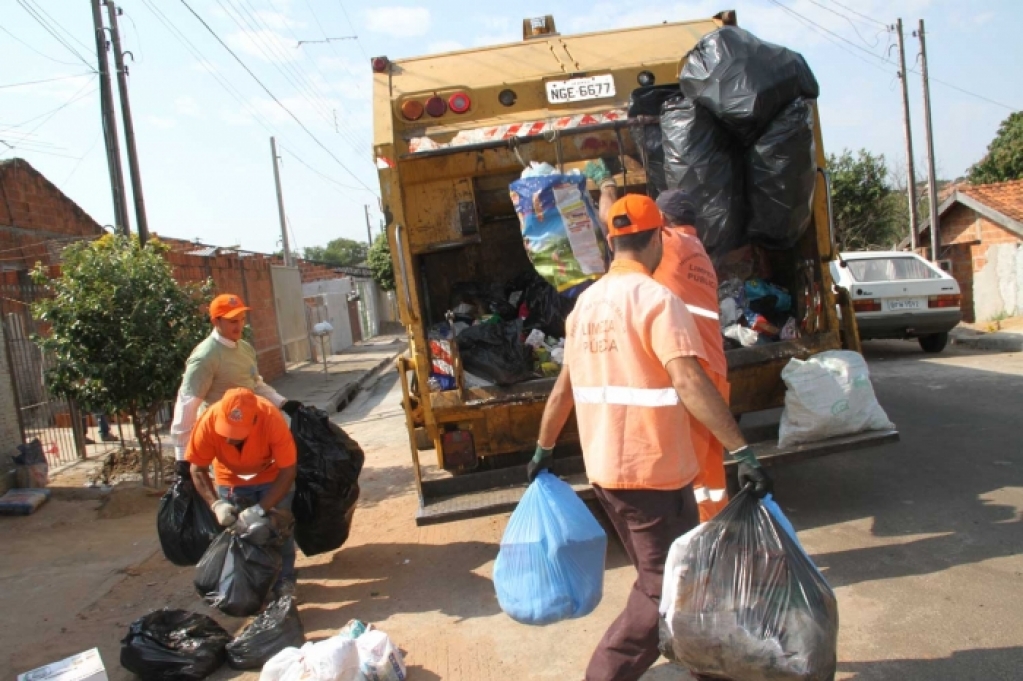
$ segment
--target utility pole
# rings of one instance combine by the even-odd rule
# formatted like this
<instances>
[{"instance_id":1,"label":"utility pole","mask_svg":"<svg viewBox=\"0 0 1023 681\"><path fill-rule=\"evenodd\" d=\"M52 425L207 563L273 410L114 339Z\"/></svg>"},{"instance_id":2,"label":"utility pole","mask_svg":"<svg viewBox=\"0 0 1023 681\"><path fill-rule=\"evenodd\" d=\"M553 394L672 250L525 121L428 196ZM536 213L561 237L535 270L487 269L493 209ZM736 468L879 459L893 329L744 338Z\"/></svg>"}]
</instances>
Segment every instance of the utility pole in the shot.
<instances>
[{"instance_id":1,"label":"utility pole","mask_svg":"<svg viewBox=\"0 0 1023 681\"><path fill-rule=\"evenodd\" d=\"M274 176L281 228L282 242L285 267L291 267L293 263L289 245L287 230L287 225L283 201L278 165L279 157L277 153L275 137L271 136L270 140L272 153Z\"/></svg>"},{"instance_id":2,"label":"utility pole","mask_svg":"<svg viewBox=\"0 0 1023 681\"><path fill-rule=\"evenodd\" d=\"M117 75L122 117L125 133L126 145L138 233L140 244L144 246L149 237L149 233L143 194L128 91L127 72L122 53L117 16L121 11L112 0L106 0L115 63Z\"/></svg>"},{"instance_id":3,"label":"utility pole","mask_svg":"<svg viewBox=\"0 0 1023 681\"><path fill-rule=\"evenodd\" d=\"M925 40L924 22L921 18L917 35L920 41L921 71L923 86L923 98L925 129L928 156L928 187L931 237L931 260L937 264L939 258L940 228L938 212L938 199L936 185L935 159L932 128L928 71Z\"/></svg>"},{"instance_id":4,"label":"utility pole","mask_svg":"<svg viewBox=\"0 0 1023 681\"><path fill-rule=\"evenodd\" d=\"M368 212L368 205L364 203L364 209L367 232L368 247L372 247L373 241L370 220Z\"/></svg>"},{"instance_id":5,"label":"utility pole","mask_svg":"<svg viewBox=\"0 0 1023 681\"><path fill-rule=\"evenodd\" d=\"M91 0L99 71L101 103L101 120L104 134L114 207L115 225L118 231L127 236L130 232L130 225L128 215L116 122L114 115L112 88L107 59L107 43L100 5L101 0Z\"/></svg>"},{"instance_id":6,"label":"utility pole","mask_svg":"<svg viewBox=\"0 0 1023 681\"><path fill-rule=\"evenodd\" d=\"M906 67L902 19L898 18L896 25L900 63L900 75L904 116L904 128L907 158L907 168L908 178L907 191L909 207L910 235L911 249L915 252L918 246L918 210L915 177L915 170L908 91L908 72Z\"/></svg>"}]
</instances>

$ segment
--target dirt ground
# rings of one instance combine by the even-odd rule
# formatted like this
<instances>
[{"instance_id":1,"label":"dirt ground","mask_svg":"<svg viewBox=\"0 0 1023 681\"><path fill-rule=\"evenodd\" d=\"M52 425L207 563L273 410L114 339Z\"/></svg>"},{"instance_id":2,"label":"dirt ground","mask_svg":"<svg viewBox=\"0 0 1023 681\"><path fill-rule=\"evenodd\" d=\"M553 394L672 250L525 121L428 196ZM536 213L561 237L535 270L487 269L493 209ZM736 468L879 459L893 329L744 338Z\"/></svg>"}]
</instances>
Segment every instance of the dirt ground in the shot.
<instances>
[{"instance_id":1,"label":"dirt ground","mask_svg":"<svg viewBox=\"0 0 1023 681\"><path fill-rule=\"evenodd\" d=\"M925 356L912 343L880 343L866 349L879 397L903 433L900 445L803 463L776 473L778 495L806 547L837 591L841 615L839 681L1017 679L1023 664L1023 607L1020 511L1023 507L1023 459L1018 446L1018 394L1023 385L1023 356L949 350L939 357ZM367 451L362 494L349 544L332 554L299 559L301 614L309 639L328 637L353 617L377 624L406 652L410 680L581 679L594 644L622 607L635 575L617 541L610 541L603 602L591 616L540 628L517 625L499 610L490 577L507 514L420 529L412 521L417 505L397 387L389 372L360 395L337 419ZM124 486L101 505L91 490L62 492L34 516L0 520L0 679L98 645L112 681L131 678L118 664L119 643L131 621L157 607L179 607L209 614L231 631L245 624L204 606L191 588L193 569L171 566L160 553L155 530L156 495ZM643 681L688 681L689 675L662 660ZM223 667L213 679L257 679Z\"/></svg>"}]
</instances>

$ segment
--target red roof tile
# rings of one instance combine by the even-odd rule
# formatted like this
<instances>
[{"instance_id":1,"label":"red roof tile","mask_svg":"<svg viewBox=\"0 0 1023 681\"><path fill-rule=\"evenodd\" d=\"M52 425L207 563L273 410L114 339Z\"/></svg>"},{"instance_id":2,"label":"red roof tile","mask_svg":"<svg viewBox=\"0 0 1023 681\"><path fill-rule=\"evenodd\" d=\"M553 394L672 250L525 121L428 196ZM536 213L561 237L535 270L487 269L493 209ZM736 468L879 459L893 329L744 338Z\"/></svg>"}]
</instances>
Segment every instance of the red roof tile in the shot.
<instances>
[{"instance_id":1,"label":"red roof tile","mask_svg":"<svg viewBox=\"0 0 1023 681\"><path fill-rule=\"evenodd\" d=\"M1023 222L1023 179L1004 182L979 185L960 185L956 187L958 191L1018 222Z\"/></svg>"}]
</instances>

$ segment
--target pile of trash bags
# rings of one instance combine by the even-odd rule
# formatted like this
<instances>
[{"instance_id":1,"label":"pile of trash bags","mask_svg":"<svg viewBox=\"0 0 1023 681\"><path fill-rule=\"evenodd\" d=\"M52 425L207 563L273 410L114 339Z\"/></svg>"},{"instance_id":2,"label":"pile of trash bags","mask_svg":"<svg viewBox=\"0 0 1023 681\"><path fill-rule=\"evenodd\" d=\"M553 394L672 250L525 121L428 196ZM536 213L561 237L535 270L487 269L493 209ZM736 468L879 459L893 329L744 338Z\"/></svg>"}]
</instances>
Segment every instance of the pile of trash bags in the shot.
<instances>
[{"instance_id":1,"label":"pile of trash bags","mask_svg":"<svg viewBox=\"0 0 1023 681\"><path fill-rule=\"evenodd\" d=\"M508 522L495 563L493 580L501 609L516 621L526 624L541 625L584 616L593 611L601 600L607 539L604 530L570 486L545 470L529 486Z\"/></svg>"},{"instance_id":2,"label":"pile of trash bags","mask_svg":"<svg viewBox=\"0 0 1023 681\"><path fill-rule=\"evenodd\" d=\"M759 500L746 489L735 496L717 516L674 541L666 563L660 612L660 649L665 656L685 666L695 675L747 681L829 681L835 677L837 658L838 610L834 593L800 545L788 521L770 498Z\"/></svg>"},{"instance_id":3,"label":"pile of trash bags","mask_svg":"<svg viewBox=\"0 0 1023 681\"><path fill-rule=\"evenodd\" d=\"M786 386L785 403L779 430L779 446L785 447L873 430L887 430L895 427L878 401L873 390L866 361L860 354L852 351L837 350L820 353L806 360L792 359L780 373Z\"/></svg>"},{"instance_id":4,"label":"pile of trash bags","mask_svg":"<svg viewBox=\"0 0 1023 681\"><path fill-rule=\"evenodd\" d=\"M203 556L213 540L220 533L221 528L208 504L198 493L190 476L178 475L166 493L161 499L157 515L157 528L161 547L166 558L175 565L184 566L196 565Z\"/></svg>"},{"instance_id":5,"label":"pile of trash bags","mask_svg":"<svg viewBox=\"0 0 1023 681\"><path fill-rule=\"evenodd\" d=\"M210 617L182 610L163 609L152 612L131 623L127 636L121 642L120 663L124 668L147 681L200 681L216 671L227 658L226 647L231 639L230 635Z\"/></svg>"},{"instance_id":6,"label":"pile of trash bags","mask_svg":"<svg viewBox=\"0 0 1023 681\"><path fill-rule=\"evenodd\" d=\"M712 258L716 260L732 250L750 242L774 249L788 249L795 245L810 224L816 169L813 102L819 95L819 85L802 56L786 48L764 42L739 27L726 26L704 36L684 59L678 88L655 86L634 91L629 113L637 125L633 129L643 157L652 197L664 189L683 189L691 195L697 210L696 230ZM660 149L652 127L655 114L660 116Z\"/></svg>"},{"instance_id":7,"label":"pile of trash bags","mask_svg":"<svg viewBox=\"0 0 1023 681\"><path fill-rule=\"evenodd\" d=\"M297 445L297 472L292 509L295 520L294 534L296 542L306 556L310 556L340 548L348 538L360 492L358 481L366 456L360 446L332 421L325 411L303 405L291 419L291 432Z\"/></svg>"}]
</instances>

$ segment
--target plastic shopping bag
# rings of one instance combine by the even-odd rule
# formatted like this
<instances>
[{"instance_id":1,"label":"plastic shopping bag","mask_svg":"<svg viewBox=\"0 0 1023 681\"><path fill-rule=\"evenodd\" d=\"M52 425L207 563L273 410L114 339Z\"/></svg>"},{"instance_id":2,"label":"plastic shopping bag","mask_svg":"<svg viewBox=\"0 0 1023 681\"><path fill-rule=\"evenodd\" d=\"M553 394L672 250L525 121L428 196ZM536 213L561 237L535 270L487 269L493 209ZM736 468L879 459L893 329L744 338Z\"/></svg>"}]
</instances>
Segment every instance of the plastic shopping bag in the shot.
<instances>
[{"instance_id":1,"label":"plastic shopping bag","mask_svg":"<svg viewBox=\"0 0 1023 681\"><path fill-rule=\"evenodd\" d=\"M511 199L519 218L523 241L528 255L536 271L560 292L597 277L607 271L603 237L595 208L586 187L587 178L580 173L560 174L547 164L535 164L524 172L522 178L510 184Z\"/></svg>"},{"instance_id":2,"label":"plastic shopping bag","mask_svg":"<svg viewBox=\"0 0 1023 681\"><path fill-rule=\"evenodd\" d=\"M569 485L548 472L542 472L528 488L509 520L494 567L494 582L501 609L519 623L540 625L588 615L601 601L607 537L600 525Z\"/></svg>"},{"instance_id":3,"label":"plastic shopping bag","mask_svg":"<svg viewBox=\"0 0 1023 681\"><path fill-rule=\"evenodd\" d=\"M127 670L147 681L198 681L207 677L219 668L225 660L225 648L231 636L212 619L203 615L182 610L159 610L150 613L132 623L127 636L122 640L120 663Z\"/></svg>"},{"instance_id":4,"label":"plastic shopping bag","mask_svg":"<svg viewBox=\"0 0 1023 681\"><path fill-rule=\"evenodd\" d=\"M359 656L361 677L359 681L394 681L405 681L407 674L402 653L393 643L386 633L375 629L371 629L356 637L356 644Z\"/></svg>"},{"instance_id":5,"label":"plastic shopping bag","mask_svg":"<svg viewBox=\"0 0 1023 681\"><path fill-rule=\"evenodd\" d=\"M190 477L178 477L161 499L157 516L157 526L159 539L164 554L173 564L181 566L195 565L203 556L213 539L220 533L221 529L209 506L199 495Z\"/></svg>"},{"instance_id":6,"label":"plastic shopping bag","mask_svg":"<svg viewBox=\"0 0 1023 681\"><path fill-rule=\"evenodd\" d=\"M837 669L838 608L833 591L795 539L775 517L784 518L776 505L771 509L747 491L740 492L716 517L675 541L666 564L661 606L660 647L665 656L689 668L695 674L746 681L831 681Z\"/></svg>"},{"instance_id":7,"label":"plastic shopping bag","mask_svg":"<svg viewBox=\"0 0 1023 681\"><path fill-rule=\"evenodd\" d=\"M287 647L264 664L258 681L360 681L359 654L355 640L342 636L335 636L316 643L307 643L300 648Z\"/></svg>"},{"instance_id":8,"label":"plastic shopping bag","mask_svg":"<svg viewBox=\"0 0 1023 681\"><path fill-rule=\"evenodd\" d=\"M196 567L195 586L198 593L210 604L230 616L245 617L253 615L258 612L274 584L281 569L282 560L279 548L273 544L257 545L239 536L233 530L227 530L217 537Z\"/></svg>"},{"instance_id":9,"label":"plastic shopping bag","mask_svg":"<svg viewBox=\"0 0 1023 681\"><path fill-rule=\"evenodd\" d=\"M291 421L291 431L298 449L296 487L292 508L295 519L295 540L304 553L309 556L340 548L348 538L359 494L358 480L365 458L362 448L333 422L325 411L310 407L301 407Z\"/></svg>"},{"instance_id":10,"label":"plastic shopping bag","mask_svg":"<svg viewBox=\"0 0 1023 681\"><path fill-rule=\"evenodd\" d=\"M791 359L780 374L786 385L785 404L779 431L779 446L783 447L867 431L895 428L878 402L872 387L866 362L860 354L851 351L835 350L817 354L806 360Z\"/></svg>"},{"instance_id":11,"label":"plastic shopping bag","mask_svg":"<svg viewBox=\"0 0 1023 681\"><path fill-rule=\"evenodd\" d=\"M287 647L299 647L305 643L305 633L293 598L285 596L271 603L233 640L227 646L227 662L232 668L241 670L262 668L272 657Z\"/></svg>"}]
</instances>

